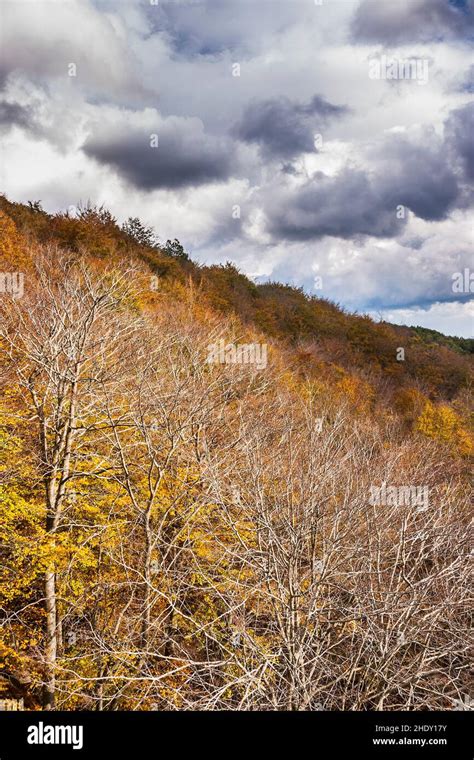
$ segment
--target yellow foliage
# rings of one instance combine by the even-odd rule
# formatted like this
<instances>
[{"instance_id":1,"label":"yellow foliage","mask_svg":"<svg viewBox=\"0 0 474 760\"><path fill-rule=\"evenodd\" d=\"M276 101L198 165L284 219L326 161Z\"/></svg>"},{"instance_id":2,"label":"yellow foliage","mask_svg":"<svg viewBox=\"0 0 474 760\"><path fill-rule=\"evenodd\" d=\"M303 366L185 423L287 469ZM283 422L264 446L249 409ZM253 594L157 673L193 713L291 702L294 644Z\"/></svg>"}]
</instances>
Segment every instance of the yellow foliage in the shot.
<instances>
[{"instance_id":1,"label":"yellow foliage","mask_svg":"<svg viewBox=\"0 0 474 760\"><path fill-rule=\"evenodd\" d=\"M340 395L351 403L357 412L361 413L365 413L369 411L374 399L374 391L370 384L354 375L349 375L344 372L342 379L336 384Z\"/></svg>"},{"instance_id":2,"label":"yellow foliage","mask_svg":"<svg viewBox=\"0 0 474 760\"><path fill-rule=\"evenodd\" d=\"M15 271L22 269L29 269L31 265L31 259L27 253L25 240L18 230L13 220L7 215L0 210L0 258L2 261L2 267L8 267Z\"/></svg>"},{"instance_id":3,"label":"yellow foliage","mask_svg":"<svg viewBox=\"0 0 474 760\"><path fill-rule=\"evenodd\" d=\"M431 402L427 400L422 412L418 418L414 428L427 437L452 445L460 453L464 455L472 454L474 450L474 443L471 437L467 431L463 429L461 421L455 411L445 404L435 405Z\"/></svg>"}]
</instances>

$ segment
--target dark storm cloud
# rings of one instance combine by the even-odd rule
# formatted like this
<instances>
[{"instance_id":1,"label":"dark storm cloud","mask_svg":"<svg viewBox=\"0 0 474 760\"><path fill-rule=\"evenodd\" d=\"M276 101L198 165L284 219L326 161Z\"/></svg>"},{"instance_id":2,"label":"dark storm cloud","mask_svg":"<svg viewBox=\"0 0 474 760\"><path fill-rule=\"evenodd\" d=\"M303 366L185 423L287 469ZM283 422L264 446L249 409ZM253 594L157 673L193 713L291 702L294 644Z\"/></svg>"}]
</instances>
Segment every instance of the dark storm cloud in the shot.
<instances>
[{"instance_id":1,"label":"dark storm cloud","mask_svg":"<svg viewBox=\"0 0 474 760\"><path fill-rule=\"evenodd\" d=\"M294 240L308 240L325 236L348 238L359 235L385 236L392 237L402 230L403 222L396 217L395 208L387 203L386 199L378 196L376 191L366 174L362 171L348 169L336 177L329 177L319 174L298 190L292 190L278 198L275 203L270 202L267 207L268 231L276 237Z\"/></svg>"},{"instance_id":2,"label":"dark storm cloud","mask_svg":"<svg viewBox=\"0 0 474 760\"><path fill-rule=\"evenodd\" d=\"M245 109L242 118L235 128L234 133L244 142L257 144L260 148L263 156L268 159L279 158L286 160L294 158L303 152L310 152L315 150L314 136L318 126L324 125L330 118L344 114L348 110L344 107L333 105L320 96L314 96L307 104L296 103L285 97L275 98L251 103Z\"/></svg>"},{"instance_id":3,"label":"dark storm cloud","mask_svg":"<svg viewBox=\"0 0 474 760\"><path fill-rule=\"evenodd\" d=\"M422 143L413 144L406 138L394 137L384 143L380 153L382 161L376 182L378 195L384 198L389 205L396 206L400 204L406 206L417 216L427 221L441 221L455 207L460 191L455 174L448 161L443 142L427 132Z\"/></svg>"},{"instance_id":4,"label":"dark storm cloud","mask_svg":"<svg viewBox=\"0 0 474 760\"><path fill-rule=\"evenodd\" d=\"M98 130L87 140L83 148L85 153L99 162L116 170L121 176L135 187L147 191L157 189L176 189L218 181L225 181L231 174L236 164L232 142L223 138L215 138L205 134L200 120L171 117L156 123L156 128L149 129L132 127L122 124L118 128ZM158 147L152 147L153 135L157 135Z\"/></svg>"},{"instance_id":5,"label":"dark storm cloud","mask_svg":"<svg viewBox=\"0 0 474 760\"><path fill-rule=\"evenodd\" d=\"M474 181L474 101L462 107L451 112L446 124L445 129L446 139L451 149L455 152L461 163L465 176L468 181Z\"/></svg>"},{"instance_id":6,"label":"dark storm cloud","mask_svg":"<svg viewBox=\"0 0 474 760\"><path fill-rule=\"evenodd\" d=\"M406 222L400 207L405 207L418 217L428 221L441 221L456 205L461 193L456 176L448 161L443 141L428 133L423 136L424 144L414 144L401 137L393 137L385 141L375 154L375 169L371 172L347 168L337 176L329 177L319 173L298 189L282 189L275 199L269 198L266 207L268 230L274 236L294 240L316 239L327 235L347 239L362 235L377 237L394 237L401 233ZM432 144L428 144L431 135Z\"/></svg>"},{"instance_id":7,"label":"dark storm cloud","mask_svg":"<svg viewBox=\"0 0 474 760\"><path fill-rule=\"evenodd\" d=\"M32 111L31 109L17 103L4 101L0 103L0 128L3 132L14 126L18 126L24 129L29 130L34 128L35 122Z\"/></svg>"},{"instance_id":8,"label":"dark storm cloud","mask_svg":"<svg viewBox=\"0 0 474 760\"><path fill-rule=\"evenodd\" d=\"M362 0L354 16L352 24L352 39L358 42L379 43L398 45L414 42L425 42L457 39L462 40L473 39L474 29L474 0L461 0L457 2L448 2L448 0L398 0L394 2L384 2L380 0Z\"/></svg>"}]
</instances>

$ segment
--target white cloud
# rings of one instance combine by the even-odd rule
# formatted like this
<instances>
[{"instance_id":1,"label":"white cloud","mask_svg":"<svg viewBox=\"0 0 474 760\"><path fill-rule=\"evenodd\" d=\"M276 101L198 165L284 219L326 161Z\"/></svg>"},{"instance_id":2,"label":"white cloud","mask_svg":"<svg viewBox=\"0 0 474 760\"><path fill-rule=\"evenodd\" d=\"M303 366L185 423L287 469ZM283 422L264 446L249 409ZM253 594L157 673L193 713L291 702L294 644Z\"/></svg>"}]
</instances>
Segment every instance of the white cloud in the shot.
<instances>
[{"instance_id":1,"label":"white cloud","mask_svg":"<svg viewBox=\"0 0 474 760\"><path fill-rule=\"evenodd\" d=\"M371 314L375 319L380 318L393 323L424 327L437 330L451 336L474 338L474 302L452 302L450 303L435 303L424 309L419 308L388 310L382 310Z\"/></svg>"}]
</instances>

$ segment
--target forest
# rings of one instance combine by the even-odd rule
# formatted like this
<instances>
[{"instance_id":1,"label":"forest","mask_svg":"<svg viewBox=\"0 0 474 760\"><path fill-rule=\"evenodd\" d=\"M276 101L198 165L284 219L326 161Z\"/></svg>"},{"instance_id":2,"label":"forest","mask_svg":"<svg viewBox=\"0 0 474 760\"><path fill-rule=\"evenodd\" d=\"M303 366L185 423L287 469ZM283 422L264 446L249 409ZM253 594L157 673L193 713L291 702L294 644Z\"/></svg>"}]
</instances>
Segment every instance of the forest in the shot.
<instances>
[{"instance_id":1,"label":"forest","mask_svg":"<svg viewBox=\"0 0 474 760\"><path fill-rule=\"evenodd\" d=\"M70 212L48 215L37 200L22 205L0 196L0 374L0 699L23 699L28 710L312 710L453 710L469 694L471 467L474 448L471 399L473 341L445 336L431 330L396 326L346 311L329 301L277 282L255 284L232 264L207 266L196 263L177 240L160 243L154 231L133 217L121 226L106 208L87 205ZM208 360L224 346L256 346L243 361ZM12 287L19 272L22 287Z\"/></svg>"}]
</instances>

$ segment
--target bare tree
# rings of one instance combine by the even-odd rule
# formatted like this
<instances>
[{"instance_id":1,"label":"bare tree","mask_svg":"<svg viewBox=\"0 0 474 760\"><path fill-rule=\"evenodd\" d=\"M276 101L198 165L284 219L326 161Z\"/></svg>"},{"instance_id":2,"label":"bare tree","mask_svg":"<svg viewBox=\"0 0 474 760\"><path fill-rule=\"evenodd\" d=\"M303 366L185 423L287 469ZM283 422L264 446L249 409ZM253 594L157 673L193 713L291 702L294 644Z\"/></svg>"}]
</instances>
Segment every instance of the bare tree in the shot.
<instances>
[{"instance_id":1,"label":"bare tree","mask_svg":"<svg viewBox=\"0 0 474 760\"><path fill-rule=\"evenodd\" d=\"M20 300L11 299L3 304L1 335L10 377L14 377L22 393L28 421L35 429L35 450L44 490L46 531L52 537L60 531L66 494L74 478L85 475L79 464L84 443L97 423L91 414L94 404L93 386L103 379L103 373L113 358L118 339L130 330L130 326L114 328L110 321L114 309L126 290L127 276L106 272L97 278L86 266L50 249L36 259L36 287ZM45 710L54 708L56 662L61 629L57 606L56 573L53 559L45 574L44 593L46 620L45 679L43 705Z\"/></svg>"},{"instance_id":2,"label":"bare tree","mask_svg":"<svg viewBox=\"0 0 474 760\"><path fill-rule=\"evenodd\" d=\"M80 706L98 709L287 710L448 709L468 691L469 509L463 469L439 444L404 435L390 415L364 419L337 395L288 371L286 356L271 346L269 364L208 362L208 344L257 340L234 319L204 318L194 299L180 304L161 296L160 306L137 308L144 270L87 265L51 250L37 259L37 270L23 300L2 299L2 383L15 385L18 428L32 452L43 494L48 562L40 601L46 612L44 660L44 708ZM384 484L394 488L395 497L374 499L372 494ZM416 499L417 486L428 498Z\"/></svg>"}]
</instances>

